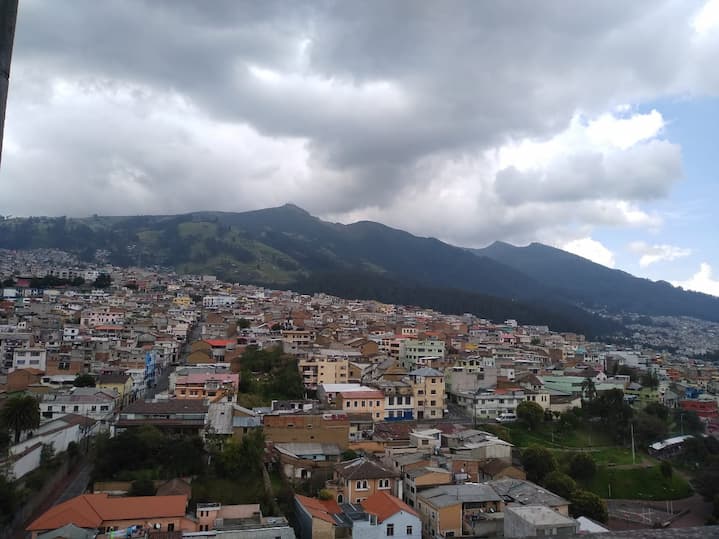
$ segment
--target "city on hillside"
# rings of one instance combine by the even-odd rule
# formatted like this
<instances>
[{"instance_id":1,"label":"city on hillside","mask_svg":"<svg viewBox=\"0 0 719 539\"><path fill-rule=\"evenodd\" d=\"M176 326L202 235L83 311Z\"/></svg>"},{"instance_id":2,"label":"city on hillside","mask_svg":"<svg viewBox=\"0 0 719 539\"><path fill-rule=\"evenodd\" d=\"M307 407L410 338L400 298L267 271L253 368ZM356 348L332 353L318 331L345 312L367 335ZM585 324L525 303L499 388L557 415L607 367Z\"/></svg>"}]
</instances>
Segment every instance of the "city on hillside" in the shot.
<instances>
[{"instance_id":1,"label":"city on hillside","mask_svg":"<svg viewBox=\"0 0 719 539\"><path fill-rule=\"evenodd\" d=\"M444 314L426 308L287 291L222 281L211 275L180 275L169 270L82 263L62 250L1 251L0 256L0 519L4 537L26 532L33 538L182 538L509 537L609 533L617 535L705 525L719 518L719 368L704 354L690 354L698 327L717 337L715 327L698 326L692 319L666 320L665 328L685 332L684 346L662 351L653 335L641 335L631 344L593 342L578 334L556 332L546 325L525 325L516 320L490 320L466 313Z\"/></svg>"}]
</instances>

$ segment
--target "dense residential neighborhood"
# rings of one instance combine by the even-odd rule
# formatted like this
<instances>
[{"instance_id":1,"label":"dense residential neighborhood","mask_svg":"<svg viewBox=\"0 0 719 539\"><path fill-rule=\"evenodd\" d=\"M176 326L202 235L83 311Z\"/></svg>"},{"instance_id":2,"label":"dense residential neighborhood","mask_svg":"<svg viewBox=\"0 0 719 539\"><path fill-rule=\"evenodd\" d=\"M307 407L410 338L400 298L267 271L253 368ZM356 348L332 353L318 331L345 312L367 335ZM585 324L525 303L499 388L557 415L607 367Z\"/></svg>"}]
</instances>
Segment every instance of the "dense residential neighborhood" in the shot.
<instances>
[{"instance_id":1,"label":"dense residential neighborhood","mask_svg":"<svg viewBox=\"0 0 719 539\"><path fill-rule=\"evenodd\" d=\"M666 348L592 342L579 334L553 332L550 327L484 319L470 314L443 314L425 308L286 291L223 282L210 275L179 275L169 270L82 264L61 250L0 252L0 399L3 530L25 530L32 538L151 537L285 537L493 537L562 536L639 527L701 525L717 516L701 504L691 511L671 508L668 501L689 498L693 489L711 500L717 486L693 480L693 471L719 452L713 433L719 430L719 370L713 363L682 353L689 346ZM693 336L694 321L684 318L682 326Z\"/></svg>"}]
</instances>

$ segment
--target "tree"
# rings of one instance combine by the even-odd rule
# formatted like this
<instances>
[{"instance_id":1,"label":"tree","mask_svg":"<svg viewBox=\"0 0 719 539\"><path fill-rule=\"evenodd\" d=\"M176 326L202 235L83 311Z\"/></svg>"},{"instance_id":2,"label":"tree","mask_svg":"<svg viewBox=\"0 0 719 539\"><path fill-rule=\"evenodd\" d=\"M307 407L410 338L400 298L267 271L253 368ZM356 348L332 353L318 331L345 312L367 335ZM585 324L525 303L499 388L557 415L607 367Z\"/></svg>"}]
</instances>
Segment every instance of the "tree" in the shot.
<instances>
[{"instance_id":1,"label":"tree","mask_svg":"<svg viewBox=\"0 0 719 539\"><path fill-rule=\"evenodd\" d=\"M557 470L555 470L546 475L543 486L548 490L566 499L569 499L576 488L576 482L569 476Z\"/></svg>"},{"instance_id":2,"label":"tree","mask_svg":"<svg viewBox=\"0 0 719 539\"><path fill-rule=\"evenodd\" d=\"M663 421L667 421L669 417L669 408L662 404L658 402L650 402L645 406L644 411L646 413L655 416L659 418Z\"/></svg>"},{"instance_id":3,"label":"tree","mask_svg":"<svg viewBox=\"0 0 719 539\"><path fill-rule=\"evenodd\" d=\"M517 406L516 411L517 417L526 424L529 430L535 430L541 423L544 417L544 412L541 406L535 402L527 401L523 401Z\"/></svg>"},{"instance_id":4,"label":"tree","mask_svg":"<svg viewBox=\"0 0 719 539\"><path fill-rule=\"evenodd\" d=\"M668 428L666 422L654 415L651 415L645 412L640 412L634 420L634 430L636 439L643 445L647 445L652 442L666 438L668 434Z\"/></svg>"},{"instance_id":5,"label":"tree","mask_svg":"<svg viewBox=\"0 0 719 539\"><path fill-rule=\"evenodd\" d=\"M107 288L111 285L112 281L111 277L107 274L102 273L98 276L93 283L93 287L98 288Z\"/></svg>"},{"instance_id":6,"label":"tree","mask_svg":"<svg viewBox=\"0 0 719 539\"><path fill-rule=\"evenodd\" d=\"M241 318L237 321L237 325L238 329L246 329L250 328L251 324L249 320L245 318Z\"/></svg>"},{"instance_id":7,"label":"tree","mask_svg":"<svg viewBox=\"0 0 719 539\"><path fill-rule=\"evenodd\" d=\"M591 378L587 377L581 384L582 396L584 400L593 401L596 397L597 393L595 383Z\"/></svg>"},{"instance_id":8,"label":"tree","mask_svg":"<svg viewBox=\"0 0 719 539\"><path fill-rule=\"evenodd\" d=\"M674 420L676 427L678 427L682 434L700 434L704 432L705 426L701 418L693 411L689 410L677 409L674 415Z\"/></svg>"},{"instance_id":9,"label":"tree","mask_svg":"<svg viewBox=\"0 0 719 539\"><path fill-rule=\"evenodd\" d=\"M577 480L587 480L592 478L596 472L596 464L592 456L586 453L575 453L572 457L569 463L569 473L571 477Z\"/></svg>"},{"instance_id":10,"label":"tree","mask_svg":"<svg viewBox=\"0 0 719 539\"><path fill-rule=\"evenodd\" d=\"M659 380L657 374L653 371L644 373L641 377L641 384L644 386L649 388L653 390L657 389L659 385Z\"/></svg>"},{"instance_id":11,"label":"tree","mask_svg":"<svg viewBox=\"0 0 719 539\"><path fill-rule=\"evenodd\" d=\"M534 338L533 336L530 342L531 345L536 346L541 345L541 340L540 338L535 336Z\"/></svg>"},{"instance_id":12,"label":"tree","mask_svg":"<svg viewBox=\"0 0 719 539\"><path fill-rule=\"evenodd\" d=\"M9 523L15 515L14 514L19 505L19 495L14 484L3 475L0 473L0 526Z\"/></svg>"},{"instance_id":13,"label":"tree","mask_svg":"<svg viewBox=\"0 0 719 539\"><path fill-rule=\"evenodd\" d=\"M39 427L41 417L38 400L32 396L27 395L23 396L14 396L7 400L4 406L0 411L0 424L14 432L14 442L19 443L22 432Z\"/></svg>"},{"instance_id":14,"label":"tree","mask_svg":"<svg viewBox=\"0 0 719 539\"><path fill-rule=\"evenodd\" d=\"M608 519L608 513L606 503L598 496L591 492L579 489L574 491L570 499L570 513L575 518L582 516L601 522L606 522Z\"/></svg>"},{"instance_id":15,"label":"tree","mask_svg":"<svg viewBox=\"0 0 719 539\"><path fill-rule=\"evenodd\" d=\"M78 374L72 384L76 387L95 387L96 383L95 378L91 374L86 373L82 374Z\"/></svg>"},{"instance_id":16,"label":"tree","mask_svg":"<svg viewBox=\"0 0 719 539\"><path fill-rule=\"evenodd\" d=\"M155 496L156 490L154 483L151 479L139 479L132 482L126 496Z\"/></svg>"},{"instance_id":17,"label":"tree","mask_svg":"<svg viewBox=\"0 0 719 539\"><path fill-rule=\"evenodd\" d=\"M522 451L522 464L529 480L536 483L542 483L545 477L551 472L557 469L556 461L553 454L546 448L538 446L532 446Z\"/></svg>"}]
</instances>

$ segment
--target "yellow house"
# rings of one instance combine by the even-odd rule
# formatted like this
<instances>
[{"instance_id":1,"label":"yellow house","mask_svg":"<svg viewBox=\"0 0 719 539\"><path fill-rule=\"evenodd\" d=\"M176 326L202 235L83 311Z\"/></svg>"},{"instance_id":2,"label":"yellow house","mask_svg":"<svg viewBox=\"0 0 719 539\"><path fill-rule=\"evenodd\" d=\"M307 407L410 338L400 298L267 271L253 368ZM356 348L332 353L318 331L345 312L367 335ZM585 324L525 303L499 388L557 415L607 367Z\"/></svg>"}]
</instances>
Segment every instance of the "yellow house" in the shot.
<instances>
[{"instance_id":1,"label":"yellow house","mask_svg":"<svg viewBox=\"0 0 719 539\"><path fill-rule=\"evenodd\" d=\"M385 396L383 392L379 390L361 390L359 391L342 391L337 394L337 403L344 413L351 414L370 414L374 423L383 421L385 413Z\"/></svg>"},{"instance_id":2,"label":"yellow house","mask_svg":"<svg viewBox=\"0 0 719 539\"><path fill-rule=\"evenodd\" d=\"M444 373L435 369L425 367L411 371L408 375L413 392L415 407L415 418L419 420L423 419L442 418L444 414L445 406L445 388Z\"/></svg>"},{"instance_id":3,"label":"yellow house","mask_svg":"<svg viewBox=\"0 0 719 539\"><path fill-rule=\"evenodd\" d=\"M108 374L101 374L98 378L96 385L98 388L111 390L113 389L118 393L120 406L124 406L133 400L132 390L133 382L132 378L129 374L121 373L110 373Z\"/></svg>"}]
</instances>

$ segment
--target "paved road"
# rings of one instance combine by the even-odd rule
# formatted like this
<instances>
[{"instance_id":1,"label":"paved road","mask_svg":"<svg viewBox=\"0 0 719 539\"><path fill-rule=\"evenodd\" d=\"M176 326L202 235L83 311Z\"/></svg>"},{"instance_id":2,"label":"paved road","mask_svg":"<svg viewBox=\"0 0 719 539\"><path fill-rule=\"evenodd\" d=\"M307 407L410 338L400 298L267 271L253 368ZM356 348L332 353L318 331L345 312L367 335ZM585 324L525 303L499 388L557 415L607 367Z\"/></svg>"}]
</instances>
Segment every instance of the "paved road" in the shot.
<instances>
[{"instance_id":1,"label":"paved road","mask_svg":"<svg viewBox=\"0 0 719 539\"><path fill-rule=\"evenodd\" d=\"M145 399L150 400L154 398L156 394L168 390L169 384L169 375L175 370L176 366L169 365L157 376L155 388L148 388L145 392ZM200 324L196 324L192 329L185 344L181 348L179 355L178 362L181 365L186 365L187 357L190 353L190 344L199 338L200 334Z\"/></svg>"},{"instance_id":2,"label":"paved road","mask_svg":"<svg viewBox=\"0 0 719 539\"><path fill-rule=\"evenodd\" d=\"M83 494L89 485L92 468L92 464L89 462L85 462L75 476L56 500L53 505L56 505L75 497Z\"/></svg>"}]
</instances>

